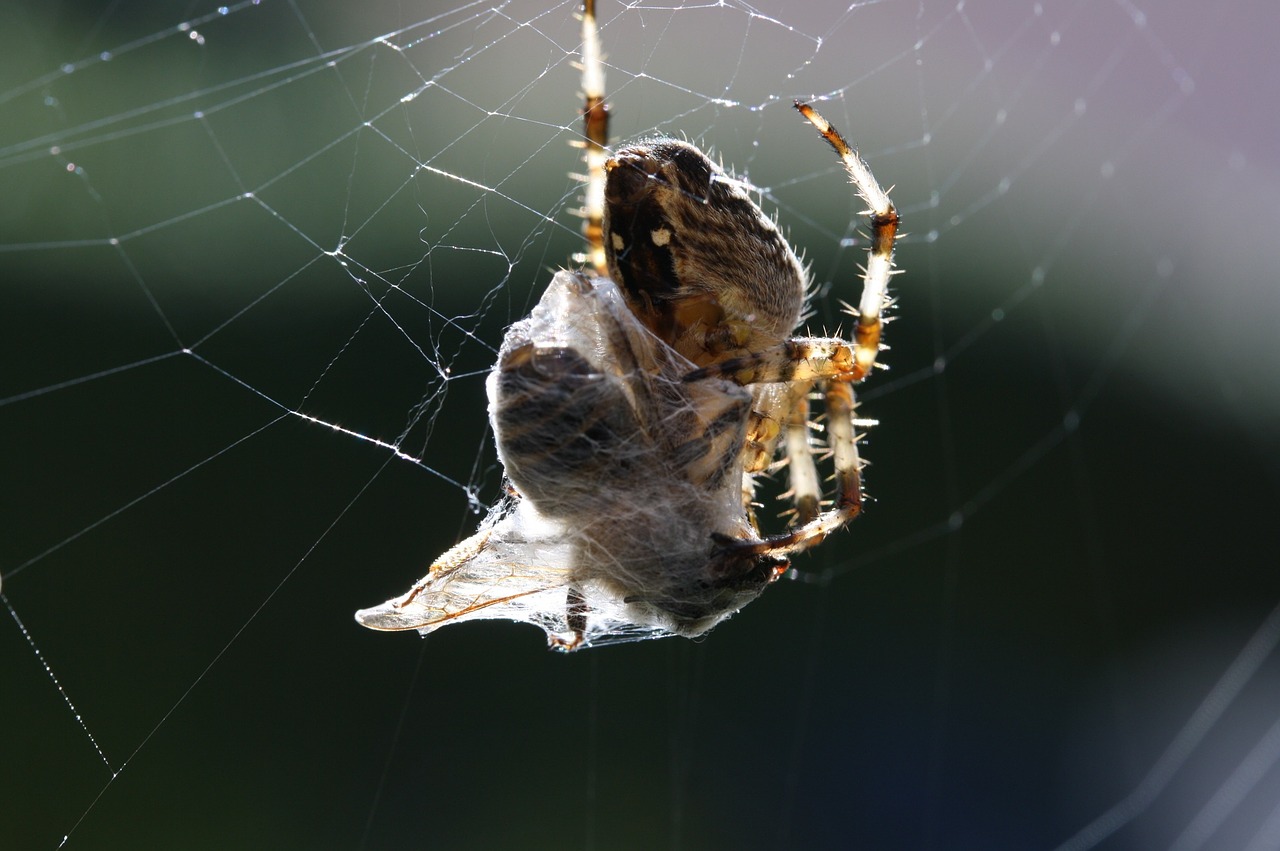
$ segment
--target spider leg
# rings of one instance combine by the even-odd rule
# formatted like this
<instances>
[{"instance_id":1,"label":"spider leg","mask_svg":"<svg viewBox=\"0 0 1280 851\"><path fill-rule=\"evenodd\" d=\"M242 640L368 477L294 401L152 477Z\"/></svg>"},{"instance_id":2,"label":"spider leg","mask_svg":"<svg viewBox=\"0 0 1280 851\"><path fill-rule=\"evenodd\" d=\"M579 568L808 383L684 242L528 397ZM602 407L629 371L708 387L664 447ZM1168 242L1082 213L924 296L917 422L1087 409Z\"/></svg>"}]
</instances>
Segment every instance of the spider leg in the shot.
<instances>
[{"instance_id":1,"label":"spider leg","mask_svg":"<svg viewBox=\"0 0 1280 851\"><path fill-rule=\"evenodd\" d=\"M858 437L854 429L856 407L853 386L846 382L826 382L824 390L825 405L828 415L828 437L833 454L836 488L836 502L831 512L841 525L857 516L862 510L861 470L862 464L857 447Z\"/></svg>"},{"instance_id":2,"label":"spider leg","mask_svg":"<svg viewBox=\"0 0 1280 851\"><path fill-rule=\"evenodd\" d=\"M755 400L756 405L749 415L744 453L744 472L750 474L762 472L769 466L772 461L780 434L780 426L774 409L760 404L761 399L757 396Z\"/></svg>"},{"instance_id":3,"label":"spider leg","mask_svg":"<svg viewBox=\"0 0 1280 851\"><path fill-rule=\"evenodd\" d=\"M778 444L784 440L785 452L790 464L788 472L791 488L782 498L791 498L796 519L800 523L808 522L817 515L820 502L819 478L808 438L809 393L813 384L801 382L789 386L781 384L757 384L753 393L753 408L749 416L742 457L742 499L744 511L755 534L759 536L759 525L755 511L756 475L768 469L778 451Z\"/></svg>"},{"instance_id":4,"label":"spider leg","mask_svg":"<svg viewBox=\"0 0 1280 851\"><path fill-rule=\"evenodd\" d=\"M886 191L882 189L865 161L825 119L807 104L797 101L794 106L819 132L836 151L859 195L869 206L871 240L858 310L858 321L854 337L856 344L855 360L859 378L869 373L878 353L882 326L881 313L885 301L888 282L893 273L893 248L900 222L900 218Z\"/></svg>"},{"instance_id":5,"label":"spider leg","mask_svg":"<svg viewBox=\"0 0 1280 851\"><path fill-rule=\"evenodd\" d=\"M771 349L721 361L685 375L686 382L715 377L746 384L789 382L790 395L786 409L786 450L790 465L792 493L799 525L791 531L756 541L738 540L723 545L754 554L783 558L814 546L862 512L861 466L854 423L855 406L853 384L864 379L875 365L881 345L882 317L888 282L893 273L893 249L900 222L896 209L858 152L812 107L798 101L794 105L838 153L856 191L869 206L871 237L852 344L836 338L799 338L788 340ZM810 444L808 421L808 393L816 382L823 389L836 484L835 502L827 512L820 512L820 492Z\"/></svg>"},{"instance_id":6,"label":"spider leg","mask_svg":"<svg viewBox=\"0 0 1280 851\"><path fill-rule=\"evenodd\" d=\"M805 509L795 471L797 465L814 469L807 439L807 428L799 433L803 443L793 446L791 442L792 431L788 430L788 451L792 467L792 479L797 507L801 514L802 524L791 531L754 541L740 539L720 542L723 548L753 555L785 558L819 544L830 534L853 520L861 513L863 501L860 473L862 464L857 448L857 437L854 427L855 402L852 384L841 381L825 382L824 395L829 422L828 429L835 467L836 497L833 506L826 512L816 513L817 494L816 471L813 475L813 515L805 522L804 517Z\"/></svg>"},{"instance_id":7,"label":"spider leg","mask_svg":"<svg viewBox=\"0 0 1280 851\"><path fill-rule=\"evenodd\" d=\"M796 519L799 524L807 524L818 516L821 498L819 477L810 441L809 412L809 394L814 384L810 381L799 381L790 385L786 426L786 452L789 463L789 477L791 488L791 499L796 509Z\"/></svg>"},{"instance_id":8,"label":"spider leg","mask_svg":"<svg viewBox=\"0 0 1280 851\"><path fill-rule=\"evenodd\" d=\"M858 347L838 338L813 338L793 338L766 350L727 359L687 373L683 380L692 382L710 378L720 378L742 384L751 384L775 382L811 382L828 379L857 383L867 376L867 372L858 361Z\"/></svg>"},{"instance_id":9,"label":"spider leg","mask_svg":"<svg viewBox=\"0 0 1280 851\"><path fill-rule=\"evenodd\" d=\"M583 230L588 246L585 258L598 275L607 275L607 265L603 240L603 218L605 202L606 164L609 120L608 109L604 101L605 82L601 47L595 9L595 0L584 0L582 12L582 46L581 51L582 85L585 101L582 111L584 122L584 157L587 174L587 183L584 191Z\"/></svg>"}]
</instances>

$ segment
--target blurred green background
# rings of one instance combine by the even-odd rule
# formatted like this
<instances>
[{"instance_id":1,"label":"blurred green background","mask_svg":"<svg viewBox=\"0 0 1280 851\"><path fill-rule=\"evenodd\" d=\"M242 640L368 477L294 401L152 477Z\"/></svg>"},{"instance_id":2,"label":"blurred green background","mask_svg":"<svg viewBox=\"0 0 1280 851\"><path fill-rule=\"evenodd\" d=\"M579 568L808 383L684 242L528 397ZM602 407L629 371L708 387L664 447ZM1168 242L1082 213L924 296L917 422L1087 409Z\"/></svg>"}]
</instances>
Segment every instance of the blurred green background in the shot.
<instances>
[{"instance_id":1,"label":"blurred green background","mask_svg":"<svg viewBox=\"0 0 1280 851\"><path fill-rule=\"evenodd\" d=\"M801 581L783 582L699 643L672 639L555 656L533 628L491 623L445 629L426 640L361 631L351 613L406 589L433 558L472 529L501 482L484 420L483 379L504 326L525 313L553 271L579 248L575 4L263 3L259 4L6 4L0 15L0 564L9 616L4 635L0 847L162 848L1054 848L1138 786L1280 598L1277 219L1275 12L1236 2L1208 17L1187 2L1140 10L1105 4L692 7L600 5L616 140L654 132L688 135L756 184L813 266L816 331L839 324L839 300L856 300L859 209L828 150L790 109L791 98L817 96L893 191L906 222L886 371L863 387L871 509L850 530L795 565ZM1277 716L1280 660L1267 653L1262 666L1156 797L1098 847L1168 848L1252 752L1265 768L1205 847L1237 848L1275 828L1280 773L1258 743ZM399 446L417 465L332 426ZM47 673L66 689L102 757Z\"/></svg>"}]
</instances>

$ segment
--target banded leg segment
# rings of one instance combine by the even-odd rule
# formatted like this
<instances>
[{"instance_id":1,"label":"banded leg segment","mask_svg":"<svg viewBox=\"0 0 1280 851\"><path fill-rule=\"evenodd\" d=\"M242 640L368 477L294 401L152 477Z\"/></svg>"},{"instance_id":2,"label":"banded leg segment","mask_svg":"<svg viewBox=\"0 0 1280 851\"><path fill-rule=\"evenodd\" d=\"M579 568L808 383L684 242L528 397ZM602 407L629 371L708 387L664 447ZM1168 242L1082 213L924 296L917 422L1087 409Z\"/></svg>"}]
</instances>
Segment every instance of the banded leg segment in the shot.
<instances>
[{"instance_id":1,"label":"banded leg segment","mask_svg":"<svg viewBox=\"0 0 1280 851\"><path fill-rule=\"evenodd\" d=\"M601 47L595 9L595 0L584 0L582 14L582 84L585 103L582 112L584 120L584 156L587 180L584 192L583 229L588 245L586 259L597 274L603 276L608 274L603 239L603 216L604 212L609 115L605 100L605 82Z\"/></svg>"},{"instance_id":2,"label":"banded leg segment","mask_svg":"<svg viewBox=\"0 0 1280 851\"><path fill-rule=\"evenodd\" d=\"M836 380L848 382L860 382L867 374L857 361L856 346L838 338L810 338L791 338L770 349L727 359L690 372L684 377L685 381L698 381L708 378L719 378L742 384L781 382L811 382L823 380Z\"/></svg>"},{"instance_id":3,"label":"banded leg segment","mask_svg":"<svg viewBox=\"0 0 1280 851\"><path fill-rule=\"evenodd\" d=\"M868 215L871 229L867 263L865 269L854 338L856 343L855 360L859 380L869 373L878 356L882 327L881 312L886 300L888 280L893 274L893 250L900 223L900 218L886 191L882 188L861 156L817 111L807 104L797 101L794 106L818 131L840 156L844 167L858 194L870 207L864 212Z\"/></svg>"},{"instance_id":4,"label":"banded leg segment","mask_svg":"<svg viewBox=\"0 0 1280 851\"><path fill-rule=\"evenodd\" d=\"M827 512L818 513L791 531L766 537L757 541L739 540L722 543L726 548L754 555L784 558L818 545L831 533L843 527L861 513L863 501L860 476L861 464L854 425L855 402L852 385L847 382L830 382L825 387L824 397L829 421L828 427L835 468L836 494L834 504ZM793 466L792 479L798 511L803 512L804 506L795 472L797 461L807 462L809 469L813 469L813 462L806 443L804 447L790 445L791 430L788 430L788 455ZM818 493L814 484L814 500Z\"/></svg>"},{"instance_id":5,"label":"banded leg segment","mask_svg":"<svg viewBox=\"0 0 1280 851\"><path fill-rule=\"evenodd\" d=\"M792 503L796 512L796 523L803 525L818 517L821 501L820 482L812 448L810 444L809 403L808 397L814 383L808 381L801 381L791 384L786 427L786 449Z\"/></svg>"}]
</instances>

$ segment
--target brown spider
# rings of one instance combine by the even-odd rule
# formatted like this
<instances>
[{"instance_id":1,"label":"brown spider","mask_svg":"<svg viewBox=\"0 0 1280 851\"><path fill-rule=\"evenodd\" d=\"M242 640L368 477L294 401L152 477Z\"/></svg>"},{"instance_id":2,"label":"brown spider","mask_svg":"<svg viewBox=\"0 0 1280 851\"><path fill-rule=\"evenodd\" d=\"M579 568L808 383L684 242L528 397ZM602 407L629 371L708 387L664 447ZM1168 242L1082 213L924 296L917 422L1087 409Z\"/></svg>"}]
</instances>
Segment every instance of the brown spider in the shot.
<instances>
[{"instance_id":1,"label":"brown spider","mask_svg":"<svg viewBox=\"0 0 1280 851\"><path fill-rule=\"evenodd\" d=\"M795 105L837 151L870 215L871 242L853 340L795 336L809 289L808 274L772 219L760 210L745 187L691 144L664 137L642 141L610 151L594 0L582 9L586 184L584 216L590 270L558 273L532 314L509 328L487 386L498 453L512 489L473 536L444 554L406 595L357 613L358 622L375 629L430 631L454 621L501 618L536 623L559 650L643 637L701 634L751 600L784 572L791 556L813 546L860 514L862 499L852 385L869 375L880 349L881 318L900 218L859 154L808 104ZM756 476L771 466L781 444L786 457L796 522L783 533L762 536L753 509ZM816 387L823 400L837 493L824 511L810 431L809 399Z\"/></svg>"}]
</instances>

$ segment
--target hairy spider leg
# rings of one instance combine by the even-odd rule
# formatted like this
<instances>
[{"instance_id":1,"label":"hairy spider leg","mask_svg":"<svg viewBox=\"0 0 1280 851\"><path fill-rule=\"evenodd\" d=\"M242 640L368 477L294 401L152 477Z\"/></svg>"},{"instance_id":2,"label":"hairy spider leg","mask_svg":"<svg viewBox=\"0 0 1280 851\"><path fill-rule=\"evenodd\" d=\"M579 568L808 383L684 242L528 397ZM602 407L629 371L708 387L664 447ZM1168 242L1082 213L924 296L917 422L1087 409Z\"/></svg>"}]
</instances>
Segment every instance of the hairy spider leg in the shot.
<instances>
[{"instance_id":1,"label":"hairy spider leg","mask_svg":"<svg viewBox=\"0 0 1280 851\"><path fill-rule=\"evenodd\" d=\"M900 218L886 191L882 189L864 159L821 115L808 104L796 100L795 107L819 132L840 156L843 165L859 195L870 207L865 213L869 215L871 228L867 265L864 270L862 294L859 302L855 340L857 346L855 356L859 380L869 373L878 356L882 326L881 313L885 302L888 282L893 273L893 254Z\"/></svg>"},{"instance_id":2,"label":"hairy spider leg","mask_svg":"<svg viewBox=\"0 0 1280 851\"><path fill-rule=\"evenodd\" d=\"M587 174L582 213L584 219L583 230L588 249L584 258L598 275L607 275L607 265L603 241L603 219L605 199L605 166L607 154L609 119L608 108L605 102L605 81L602 54L594 0L584 0L582 11L582 35L581 62L583 95L585 100L582 110L584 125L582 145Z\"/></svg>"},{"instance_id":3,"label":"hairy spider leg","mask_svg":"<svg viewBox=\"0 0 1280 851\"><path fill-rule=\"evenodd\" d=\"M871 232L853 346L837 338L792 338L769 350L727 359L689 373L684 380L695 381L712 377L729 379L742 384L790 382L792 394L787 410L786 447L791 466L792 499L796 507L798 526L791 531L754 541L725 542L727 546L755 553L782 557L811 548L858 516L862 511L861 466L854 423L856 406L852 385L864 379L875 365L881 345L882 317L889 278L893 275L893 251L901 217L859 153L810 105L797 101L795 106L837 152L860 197L868 203ZM808 392L816 383L821 387L825 403L837 491L833 506L826 512L819 512L820 491L809 445Z\"/></svg>"}]
</instances>

